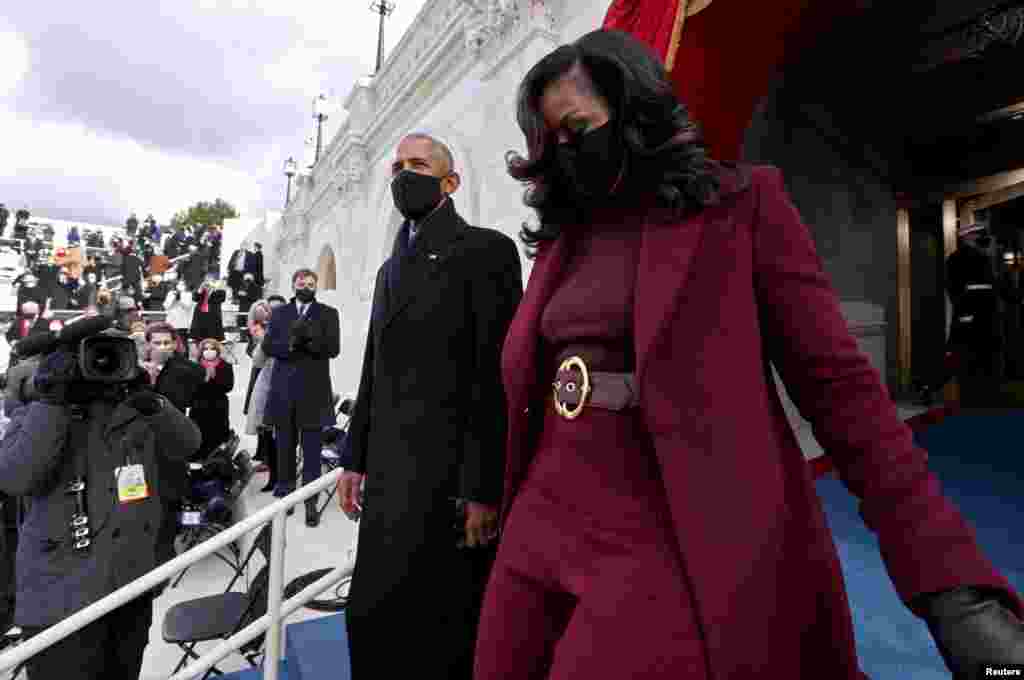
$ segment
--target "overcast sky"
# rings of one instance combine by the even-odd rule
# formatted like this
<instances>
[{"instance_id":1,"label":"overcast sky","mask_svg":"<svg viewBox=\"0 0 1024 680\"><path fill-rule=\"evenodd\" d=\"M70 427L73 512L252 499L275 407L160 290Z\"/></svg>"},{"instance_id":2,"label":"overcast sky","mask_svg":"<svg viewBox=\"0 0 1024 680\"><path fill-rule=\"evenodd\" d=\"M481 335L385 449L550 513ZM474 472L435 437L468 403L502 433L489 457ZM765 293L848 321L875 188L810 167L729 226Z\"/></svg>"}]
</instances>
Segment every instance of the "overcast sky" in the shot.
<instances>
[{"instance_id":1,"label":"overcast sky","mask_svg":"<svg viewBox=\"0 0 1024 680\"><path fill-rule=\"evenodd\" d=\"M313 156L305 141L315 135L311 98L323 90L344 99L357 77L373 73L378 19L370 10L368 0L5 0L0 3L0 200L13 211L25 205L37 215L96 223L121 224L131 210L166 223L174 212L200 200L227 199L247 215L282 207L285 193L284 160ZM397 8L385 26L385 59L422 6L425 0L395 0Z\"/></svg>"}]
</instances>

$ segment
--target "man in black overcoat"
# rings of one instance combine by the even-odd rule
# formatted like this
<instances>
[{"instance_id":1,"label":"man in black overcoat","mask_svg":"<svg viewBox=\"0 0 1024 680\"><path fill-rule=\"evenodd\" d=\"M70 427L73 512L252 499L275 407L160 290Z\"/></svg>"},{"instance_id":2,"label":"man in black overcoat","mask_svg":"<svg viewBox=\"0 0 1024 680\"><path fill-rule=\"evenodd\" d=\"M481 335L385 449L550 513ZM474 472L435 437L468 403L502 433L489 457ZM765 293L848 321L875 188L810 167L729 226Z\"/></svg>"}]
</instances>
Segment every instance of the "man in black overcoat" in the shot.
<instances>
[{"instance_id":1,"label":"man in black overcoat","mask_svg":"<svg viewBox=\"0 0 1024 680\"><path fill-rule=\"evenodd\" d=\"M514 240L495 230L470 226L457 214L451 195L460 187L449 148L431 136L416 134L401 140L393 166L392 191L396 206L406 219L396 238L393 254L378 271L360 385L348 435L353 464L339 483L341 507L351 515L361 504L359 489L365 478L366 503L360 522L356 563L346 615L353 679L419 677L470 680L480 605L496 546L497 514L502 492L507 423L505 397L500 375L500 354L507 331L522 296L521 260ZM457 526L453 498L465 500L466 518ZM381 646L381 640L401 640L400 654ZM466 548L456 548L456 529L465 530Z\"/></svg>"},{"instance_id":2,"label":"man in black overcoat","mask_svg":"<svg viewBox=\"0 0 1024 680\"><path fill-rule=\"evenodd\" d=\"M295 295L290 302L273 310L261 347L268 356L275 359L270 389L264 413L264 423L275 428L278 462L278 483L274 491L274 496L283 497L295 489L297 464L296 455L297 446L301 444L303 453L303 484L309 484L321 475L322 428L335 424L329 362L340 354L340 326L338 310L315 299L318 278L315 272L302 268L293 275L292 282ZM315 496L305 502L306 524L315 527L319 521Z\"/></svg>"}]
</instances>

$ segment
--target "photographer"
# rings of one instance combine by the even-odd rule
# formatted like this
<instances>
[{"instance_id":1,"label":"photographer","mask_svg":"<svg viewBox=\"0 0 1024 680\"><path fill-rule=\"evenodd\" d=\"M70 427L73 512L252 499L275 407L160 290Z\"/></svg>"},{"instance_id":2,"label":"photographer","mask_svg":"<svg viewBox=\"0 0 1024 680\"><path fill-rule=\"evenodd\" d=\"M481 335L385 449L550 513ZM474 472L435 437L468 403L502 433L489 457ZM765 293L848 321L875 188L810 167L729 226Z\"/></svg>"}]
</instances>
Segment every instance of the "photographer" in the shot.
<instances>
[{"instance_id":1,"label":"photographer","mask_svg":"<svg viewBox=\"0 0 1024 680\"><path fill-rule=\"evenodd\" d=\"M111 322L103 317L75 322L53 337L33 377L9 387L8 402L14 405L8 430L0 445L0 492L26 497L30 505L21 529L16 566L16 623L31 637L149 572L156 566L156 539L162 512L159 460L186 458L200 446L199 431L177 408L147 387L132 341L120 333L103 331ZM97 680L101 678L138 678L152 619L152 594L147 594L127 603L31 658L27 664L30 679Z\"/></svg>"}]
</instances>

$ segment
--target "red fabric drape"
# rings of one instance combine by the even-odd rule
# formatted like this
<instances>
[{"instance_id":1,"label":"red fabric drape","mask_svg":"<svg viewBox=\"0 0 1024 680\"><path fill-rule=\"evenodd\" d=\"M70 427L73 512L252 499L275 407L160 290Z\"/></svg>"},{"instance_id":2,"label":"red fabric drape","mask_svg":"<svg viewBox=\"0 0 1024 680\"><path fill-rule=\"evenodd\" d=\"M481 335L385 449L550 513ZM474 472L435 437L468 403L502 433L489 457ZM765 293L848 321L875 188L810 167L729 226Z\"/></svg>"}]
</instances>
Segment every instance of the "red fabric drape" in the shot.
<instances>
[{"instance_id":1,"label":"red fabric drape","mask_svg":"<svg viewBox=\"0 0 1024 680\"><path fill-rule=\"evenodd\" d=\"M706 9L685 20L671 75L678 95L688 106L692 116L701 124L711 157L723 160L740 160L744 135L758 104L768 93L772 82L786 61L799 54L839 20L858 11L862 0L779 0L748 2L744 0L715 0ZM680 0L613 0L602 28L625 31L652 47L663 60L667 59L672 30Z\"/></svg>"},{"instance_id":2,"label":"red fabric drape","mask_svg":"<svg viewBox=\"0 0 1024 680\"><path fill-rule=\"evenodd\" d=\"M706 9L685 19L671 74L676 93L688 106L692 117L701 125L710 156L720 160L741 160L743 139L754 113L785 64L796 58L842 18L851 16L861 9L861 0L714 0ZM625 31L645 43L666 62L680 0L613 0L601 28ZM817 477L831 472L831 461L826 455L811 462L812 473Z\"/></svg>"}]
</instances>

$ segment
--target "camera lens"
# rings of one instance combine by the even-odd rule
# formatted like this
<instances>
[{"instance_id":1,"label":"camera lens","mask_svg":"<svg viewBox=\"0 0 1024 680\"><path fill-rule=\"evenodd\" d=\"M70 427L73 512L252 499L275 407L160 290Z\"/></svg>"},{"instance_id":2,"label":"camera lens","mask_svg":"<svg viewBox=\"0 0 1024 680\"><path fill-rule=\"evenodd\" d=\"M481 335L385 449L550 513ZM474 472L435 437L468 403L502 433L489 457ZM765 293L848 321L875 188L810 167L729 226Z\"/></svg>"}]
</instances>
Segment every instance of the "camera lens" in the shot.
<instances>
[{"instance_id":1,"label":"camera lens","mask_svg":"<svg viewBox=\"0 0 1024 680\"><path fill-rule=\"evenodd\" d=\"M97 373L104 375L108 375L114 372L117 368L119 364L118 357L112 352L110 347L100 347L92 357L91 367Z\"/></svg>"},{"instance_id":2,"label":"camera lens","mask_svg":"<svg viewBox=\"0 0 1024 680\"><path fill-rule=\"evenodd\" d=\"M134 343L131 339L118 337L96 337L88 339L83 348L82 366L84 377L88 380L110 383L121 382L134 378L137 353Z\"/></svg>"}]
</instances>

